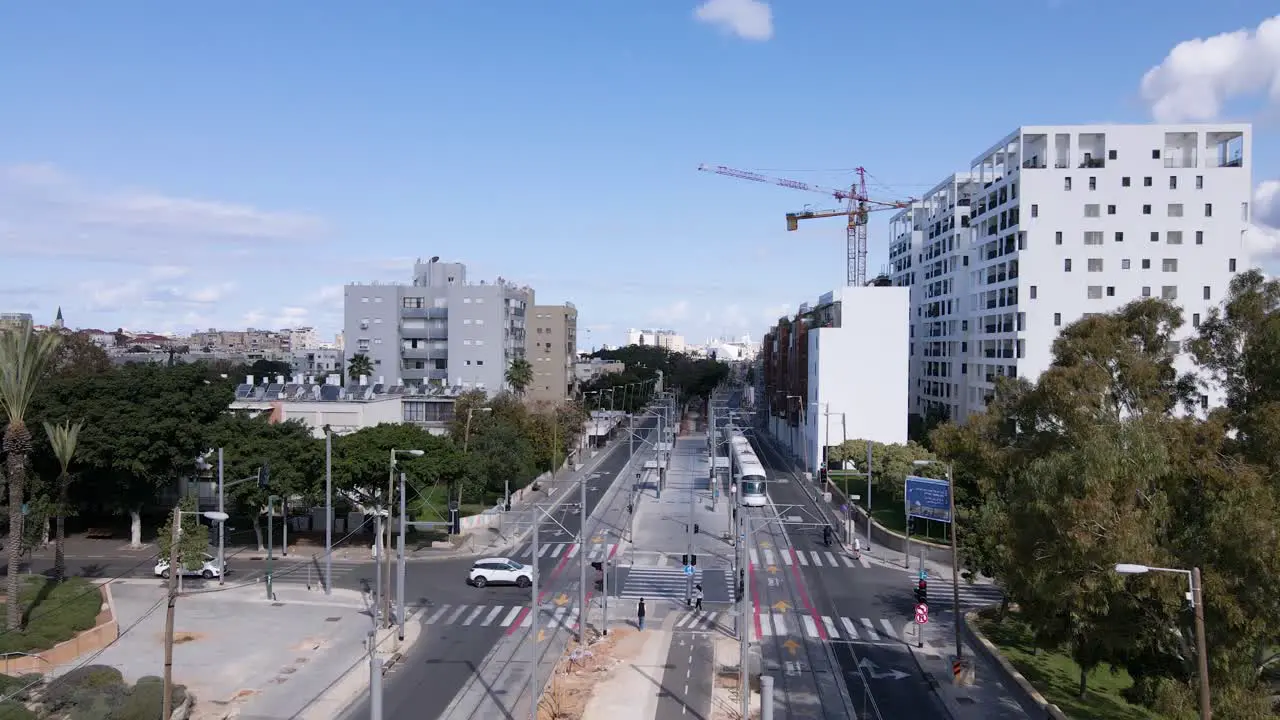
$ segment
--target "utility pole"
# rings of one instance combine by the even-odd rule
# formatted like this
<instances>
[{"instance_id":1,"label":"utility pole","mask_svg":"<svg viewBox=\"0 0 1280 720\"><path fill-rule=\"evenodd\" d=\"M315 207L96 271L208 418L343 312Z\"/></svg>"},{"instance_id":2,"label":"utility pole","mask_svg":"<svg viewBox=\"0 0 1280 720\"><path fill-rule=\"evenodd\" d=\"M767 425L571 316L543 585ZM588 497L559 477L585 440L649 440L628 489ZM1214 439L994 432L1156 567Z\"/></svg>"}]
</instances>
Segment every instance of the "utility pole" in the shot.
<instances>
[{"instance_id":1,"label":"utility pole","mask_svg":"<svg viewBox=\"0 0 1280 720\"><path fill-rule=\"evenodd\" d=\"M541 693L537 683L538 658L537 635L540 623L540 612L537 604L538 592L538 578L539 528L541 520L540 508L535 504L532 546L530 611L531 621L528 633L528 641L531 647L530 686L530 720L538 720L538 707ZM582 623L581 611L580 610L580 627Z\"/></svg>"},{"instance_id":2,"label":"utility pole","mask_svg":"<svg viewBox=\"0 0 1280 720\"><path fill-rule=\"evenodd\" d=\"M750 693L748 672L749 652L749 623L750 573L747 567L748 557L744 538L750 538L750 524L745 514L739 512L739 542L743 546L741 563L743 594L740 605L740 611L741 621L739 626L740 668L739 676L740 710L742 718L749 718L749 699Z\"/></svg>"},{"instance_id":3,"label":"utility pole","mask_svg":"<svg viewBox=\"0 0 1280 720\"><path fill-rule=\"evenodd\" d=\"M181 519L180 506L175 506L171 523L171 530L169 560L168 597L165 626L162 717L169 718L172 714L173 679L172 674L174 638L175 608L178 595L177 580L183 570L179 566L179 538Z\"/></svg>"},{"instance_id":4,"label":"utility pole","mask_svg":"<svg viewBox=\"0 0 1280 720\"><path fill-rule=\"evenodd\" d=\"M333 518L332 491L332 435L330 427L327 423L324 427L326 447L325 452L325 566L325 595L332 595L332 540Z\"/></svg>"},{"instance_id":5,"label":"utility pole","mask_svg":"<svg viewBox=\"0 0 1280 720\"><path fill-rule=\"evenodd\" d=\"M377 656L377 635L380 624L380 613L382 605L381 590L381 541L382 523L381 514L375 514L375 532L379 540L374 546L374 559L377 575L373 590L375 596L371 609L372 628L369 634L370 706L370 720L382 720L382 668Z\"/></svg>"},{"instance_id":6,"label":"utility pole","mask_svg":"<svg viewBox=\"0 0 1280 720\"><path fill-rule=\"evenodd\" d=\"M1210 720L1212 716L1211 702L1210 683L1205 632L1204 612L1200 568L1197 566L1192 568L1192 600L1194 604L1194 621L1197 650L1197 659L1199 675L1199 700L1201 720ZM955 534L953 525L952 531L953 539Z\"/></svg>"},{"instance_id":7,"label":"utility pole","mask_svg":"<svg viewBox=\"0 0 1280 720\"><path fill-rule=\"evenodd\" d=\"M397 617L398 623L398 639L403 642L405 635L406 610L405 601L405 587L406 565L405 547L406 525L406 514L405 473L401 472L399 478L399 529L396 591L398 611Z\"/></svg>"},{"instance_id":8,"label":"utility pole","mask_svg":"<svg viewBox=\"0 0 1280 720\"><path fill-rule=\"evenodd\" d=\"M218 524L218 553L217 560L219 569L218 586L224 585L225 571L225 521ZM218 452L218 513L225 513L225 495L223 449L219 447Z\"/></svg>"},{"instance_id":9,"label":"utility pole","mask_svg":"<svg viewBox=\"0 0 1280 720\"><path fill-rule=\"evenodd\" d=\"M866 506L868 518L867 523L867 548L869 552L872 545L872 529L873 525L872 514L872 482L873 464L872 441L868 440L866 445L867 457L867 487Z\"/></svg>"},{"instance_id":10,"label":"utility pole","mask_svg":"<svg viewBox=\"0 0 1280 720\"><path fill-rule=\"evenodd\" d=\"M579 568L580 574L579 601L579 621L577 625L577 638L579 645L583 645L587 610L586 606L587 582L586 564L587 560L586 536L587 518L586 512L587 488L587 477L584 473L579 479L580 499L579 516L580 520L579 537ZM536 554L534 561L536 565Z\"/></svg>"}]
</instances>

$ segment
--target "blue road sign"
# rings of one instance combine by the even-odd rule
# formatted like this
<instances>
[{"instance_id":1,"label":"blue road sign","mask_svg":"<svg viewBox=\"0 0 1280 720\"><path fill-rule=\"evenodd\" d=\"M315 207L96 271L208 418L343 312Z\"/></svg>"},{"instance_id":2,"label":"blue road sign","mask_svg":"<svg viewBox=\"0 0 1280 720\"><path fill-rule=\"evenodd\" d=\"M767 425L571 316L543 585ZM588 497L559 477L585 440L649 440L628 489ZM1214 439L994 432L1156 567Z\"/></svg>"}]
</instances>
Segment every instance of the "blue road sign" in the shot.
<instances>
[{"instance_id":1,"label":"blue road sign","mask_svg":"<svg viewBox=\"0 0 1280 720\"><path fill-rule=\"evenodd\" d=\"M693 576L695 572L694 567L690 565L684 565L684 574L687 576Z\"/></svg>"},{"instance_id":2,"label":"blue road sign","mask_svg":"<svg viewBox=\"0 0 1280 720\"><path fill-rule=\"evenodd\" d=\"M950 507L950 485L947 481L913 476L907 476L905 483L906 509L908 516L949 523L951 522Z\"/></svg>"},{"instance_id":3,"label":"blue road sign","mask_svg":"<svg viewBox=\"0 0 1280 720\"><path fill-rule=\"evenodd\" d=\"M924 581L928 581L928 576L927 571L921 570L918 575L918 579Z\"/></svg>"}]
</instances>

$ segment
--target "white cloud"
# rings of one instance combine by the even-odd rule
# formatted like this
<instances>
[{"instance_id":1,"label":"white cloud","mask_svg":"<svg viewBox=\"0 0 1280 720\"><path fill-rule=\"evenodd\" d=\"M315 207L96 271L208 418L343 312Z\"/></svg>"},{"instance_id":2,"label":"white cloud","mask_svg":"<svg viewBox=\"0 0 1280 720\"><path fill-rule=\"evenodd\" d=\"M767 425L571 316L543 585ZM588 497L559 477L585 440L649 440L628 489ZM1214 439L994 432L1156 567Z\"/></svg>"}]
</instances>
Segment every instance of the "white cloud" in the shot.
<instances>
[{"instance_id":1,"label":"white cloud","mask_svg":"<svg viewBox=\"0 0 1280 720\"><path fill-rule=\"evenodd\" d=\"M763 0L705 0L694 11L695 18L700 21L720 28L746 40L763 41L771 39L774 33L771 6Z\"/></svg>"},{"instance_id":2,"label":"white cloud","mask_svg":"<svg viewBox=\"0 0 1280 720\"><path fill-rule=\"evenodd\" d=\"M1262 21L1255 30L1243 29L1185 41L1174 47L1163 61L1145 74L1141 83L1141 93L1157 121L1164 122L1215 120L1229 101L1248 98L1262 99L1280 109L1280 15Z\"/></svg>"},{"instance_id":3,"label":"white cloud","mask_svg":"<svg viewBox=\"0 0 1280 720\"><path fill-rule=\"evenodd\" d=\"M256 248L263 243L292 243L314 239L325 231L320 219L306 214L267 211L244 204L172 196L144 190L90 188L52 165L34 164L0 168L0 252L21 255L154 263L165 258L186 258L203 253L218 258L243 247Z\"/></svg>"},{"instance_id":4,"label":"white cloud","mask_svg":"<svg viewBox=\"0 0 1280 720\"><path fill-rule=\"evenodd\" d=\"M1271 227L1280 229L1280 180L1269 180L1261 183L1255 191L1253 220L1257 223Z\"/></svg>"},{"instance_id":5,"label":"white cloud","mask_svg":"<svg viewBox=\"0 0 1280 720\"><path fill-rule=\"evenodd\" d=\"M673 327L690 316L690 302L682 299L676 301L669 305L653 309L648 316L649 321L667 327Z\"/></svg>"},{"instance_id":6,"label":"white cloud","mask_svg":"<svg viewBox=\"0 0 1280 720\"><path fill-rule=\"evenodd\" d=\"M1253 206L1253 225L1245 234L1245 244L1250 258L1251 264L1273 270L1280 264L1280 181L1273 180L1261 183L1255 191Z\"/></svg>"}]
</instances>

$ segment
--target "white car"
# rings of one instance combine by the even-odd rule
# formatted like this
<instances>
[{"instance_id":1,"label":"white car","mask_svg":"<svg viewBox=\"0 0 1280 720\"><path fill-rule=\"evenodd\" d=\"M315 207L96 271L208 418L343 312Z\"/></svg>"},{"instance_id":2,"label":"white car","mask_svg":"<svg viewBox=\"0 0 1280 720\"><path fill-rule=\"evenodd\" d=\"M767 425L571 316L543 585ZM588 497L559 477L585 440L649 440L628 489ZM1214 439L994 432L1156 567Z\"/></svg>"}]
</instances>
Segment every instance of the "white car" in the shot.
<instances>
[{"instance_id":1,"label":"white car","mask_svg":"<svg viewBox=\"0 0 1280 720\"><path fill-rule=\"evenodd\" d=\"M482 588L489 584L513 584L522 588L529 587L532 583L532 568L511 559L498 557L481 559L475 562L469 573L468 582L478 588Z\"/></svg>"},{"instance_id":2,"label":"white car","mask_svg":"<svg viewBox=\"0 0 1280 720\"><path fill-rule=\"evenodd\" d=\"M183 575L187 577L199 576L205 579L210 579L218 577L226 571L225 563L219 568L217 558L205 552L202 557L203 563L199 569L184 569ZM164 578L169 578L169 564L167 559L160 559L154 567L154 575Z\"/></svg>"}]
</instances>

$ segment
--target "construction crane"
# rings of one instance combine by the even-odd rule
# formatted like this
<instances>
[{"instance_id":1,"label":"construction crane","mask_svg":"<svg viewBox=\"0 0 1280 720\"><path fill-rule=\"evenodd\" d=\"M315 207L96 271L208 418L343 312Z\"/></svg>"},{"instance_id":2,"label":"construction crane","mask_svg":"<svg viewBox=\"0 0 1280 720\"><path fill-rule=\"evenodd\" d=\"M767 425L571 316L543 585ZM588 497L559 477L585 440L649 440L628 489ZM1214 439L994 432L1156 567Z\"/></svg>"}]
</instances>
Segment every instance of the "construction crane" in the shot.
<instances>
[{"instance_id":1,"label":"construction crane","mask_svg":"<svg viewBox=\"0 0 1280 720\"><path fill-rule=\"evenodd\" d=\"M870 212L882 210L907 208L912 200L898 201L873 200L866 195L866 170L861 167L856 168L857 181L847 190L825 188L807 183L721 166L713 166L704 164L699 166L698 170L726 176L827 195L838 201L847 203L845 208L826 210L809 210L786 214L787 231L796 231L800 220L843 216L847 218L847 269L846 282L848 286L861 286L866 284L867 246L867 217Z\"/></svg>"}]
</instances>

